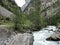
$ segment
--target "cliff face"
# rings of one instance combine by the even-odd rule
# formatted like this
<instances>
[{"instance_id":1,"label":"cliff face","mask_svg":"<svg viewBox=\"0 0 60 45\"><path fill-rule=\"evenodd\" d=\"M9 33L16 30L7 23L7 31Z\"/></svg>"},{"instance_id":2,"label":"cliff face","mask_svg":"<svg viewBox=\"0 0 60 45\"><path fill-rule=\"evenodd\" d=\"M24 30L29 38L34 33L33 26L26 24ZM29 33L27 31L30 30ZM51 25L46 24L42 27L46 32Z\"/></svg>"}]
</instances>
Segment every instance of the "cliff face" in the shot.
<instances>
[{"instance_id":1,"label":"cliff face","mask_svg":"<svg viewBox=\"0 0 60 45\"><path fill-rule=\"evenodd\" d=\"M50 17L54 15L59 11L59 7L57 2L59 1L57 0L41 0L41 5L42 15L45 16Z\"/></svg>"},{"instance_id":2,"label":"cliff face","mask_svg":"<svg viewBox=\"0 0 60 45\"><path fill-rule=\"evenodd\" d=\"M40 8L41 8L41 15L48 18L50 17L57 14L58 11L59 12L60 7L59 4L60 2L58 0L40 0L41 4L40 4ZM33 8L34 9L35 8L30 5L31 7L30 7L32 9ZM34 4L34 3L31 3ZM34 1L33 1L34 2ZM28 8L29 9L29 8Z\"/></svg>"},{"instance_id":3,"label":"cliff face","mask_svg":"<svg viewBox=\"0 0 60 45\"><path fill-rule=\"evenodd\" d=\"M58 0L40 0L40 4L41 12L42 12L41 15L45 17L50 17L54 15L56 15L57 12L59 12L59 8L60 8L58 4ZM35 2L36 4L35 0L32 1L32 0L31 1L24 11L24 13L28 14L29 14L31 10L35 10ZM27 12L28 12L29 13L27 13Z\"/></svg>"},{"instance_id":4,"label":"cliff face","mask_svg":"<svg viewBox=\"0 0 60 45\"><path fill-rule=\"evenodd\" d=\"M41 5L40 3L41 6L40 6L42 13L40 14L47 17L50 16L55 15L58 11L56 10L59 10L57 2L57 0L40 0ZM29 13L31 10L35 10L35 0L26 0L26 4L22 7L21 8L24 13L29 14ZM0 4L12 12L15 13L13 10L15 10L15 7L18 7L19 8L16 4L14 0L8 1L10 0L3 0L5 1L1 0L0 2L2 2Z\"/></svg>"}]
</instances>

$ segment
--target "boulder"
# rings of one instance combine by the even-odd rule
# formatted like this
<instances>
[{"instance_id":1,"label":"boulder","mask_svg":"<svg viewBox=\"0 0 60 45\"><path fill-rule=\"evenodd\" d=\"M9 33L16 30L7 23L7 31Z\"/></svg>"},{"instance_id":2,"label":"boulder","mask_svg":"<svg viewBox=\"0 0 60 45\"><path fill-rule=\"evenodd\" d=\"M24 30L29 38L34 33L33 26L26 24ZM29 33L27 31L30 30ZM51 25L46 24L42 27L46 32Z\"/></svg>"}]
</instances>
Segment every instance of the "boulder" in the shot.
<instances>
[{"instance_id":1,"label":"boulder","mask_svg":"<svg viewBox=\"0 0 60 45\"><path fill-rule=\"evenodd\" d=\"M49 38L45 39L47 40L52 41L60 41L60 30L55 31Z\"/></svg>"},{"instance_id":2,"label":"boulder","mask_svg":"<svg viewBox=\"0 0 60 45\"><path fill-rule=\"evenodd\" d=\"M24 33L24 34L19 33L17 34L11 38L9 38L6 42L5 40L5 45L33 45L33 35L28 33Z\"/></svg>"}]
</instances>

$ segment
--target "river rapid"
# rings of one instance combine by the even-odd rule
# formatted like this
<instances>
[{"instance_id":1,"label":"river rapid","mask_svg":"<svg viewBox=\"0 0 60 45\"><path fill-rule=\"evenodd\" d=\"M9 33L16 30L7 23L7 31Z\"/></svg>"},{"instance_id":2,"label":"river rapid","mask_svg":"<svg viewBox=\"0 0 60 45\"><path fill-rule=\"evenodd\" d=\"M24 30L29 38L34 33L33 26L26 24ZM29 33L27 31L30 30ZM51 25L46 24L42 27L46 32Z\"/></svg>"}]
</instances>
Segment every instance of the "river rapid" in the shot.
<instances>
[{"instance_id":1,"label":"river rapid","mask_svg":"<svg viewBox=\"0 0 60 45\"><path fill-rule=\"evenodd\" d=\"M46 29L42 29L39 31L33 32L34 40L34 41L33 45L60 45L60 41L47 41L46 38L50 37L54 32L55 31L44 30Z\"/></svg>"}]
</instances>

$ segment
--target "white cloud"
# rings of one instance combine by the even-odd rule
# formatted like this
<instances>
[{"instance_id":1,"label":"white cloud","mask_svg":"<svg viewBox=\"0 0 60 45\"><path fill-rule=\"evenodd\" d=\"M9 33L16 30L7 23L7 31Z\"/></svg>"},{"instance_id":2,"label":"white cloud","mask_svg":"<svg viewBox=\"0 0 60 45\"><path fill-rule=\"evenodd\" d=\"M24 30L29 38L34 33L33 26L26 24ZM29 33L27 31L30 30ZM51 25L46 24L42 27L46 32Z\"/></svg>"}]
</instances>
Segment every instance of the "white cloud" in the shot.
<instances>
[{"instance_id":1,"label":"white cloud","mask_svg":"<svg viewBox=\"0 0 60 45\"><path fill-rule=\"evenodd\" d=\"M15 0L16 4L20 7L21 7L25 4L25 0Z\"/></svg>"}]
</instances>

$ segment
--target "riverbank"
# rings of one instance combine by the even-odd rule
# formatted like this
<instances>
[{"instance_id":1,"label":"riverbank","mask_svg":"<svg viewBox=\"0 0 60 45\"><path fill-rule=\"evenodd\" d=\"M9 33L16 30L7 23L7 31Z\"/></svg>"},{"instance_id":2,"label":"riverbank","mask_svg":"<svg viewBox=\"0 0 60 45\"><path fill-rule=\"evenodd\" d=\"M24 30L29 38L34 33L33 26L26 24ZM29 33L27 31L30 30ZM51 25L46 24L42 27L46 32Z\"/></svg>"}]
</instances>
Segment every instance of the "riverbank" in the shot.
<instances>
[{"instance_id":1,"label":"riverbank","mask_svg":"<svg viewBox=\"0 0 60 45\"><path fill-rule=\"evenodd\" d=\"M12 30L6 27L7 26L1 27L0 25L0 45L32 45L33 43L33 35L29 33L25 33L15 32Z\"/></svg>"}]
</instances>

